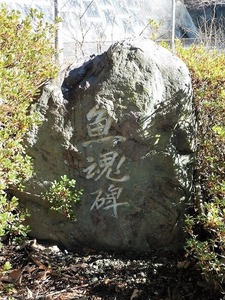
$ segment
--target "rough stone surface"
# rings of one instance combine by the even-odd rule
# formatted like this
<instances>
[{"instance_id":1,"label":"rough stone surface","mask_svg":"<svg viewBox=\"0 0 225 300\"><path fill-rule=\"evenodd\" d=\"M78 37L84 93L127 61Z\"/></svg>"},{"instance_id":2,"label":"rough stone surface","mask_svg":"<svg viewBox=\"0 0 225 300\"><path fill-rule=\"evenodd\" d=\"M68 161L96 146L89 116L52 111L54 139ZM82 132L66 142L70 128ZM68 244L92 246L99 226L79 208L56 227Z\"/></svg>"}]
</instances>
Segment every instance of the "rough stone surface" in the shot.
<instances>
[{"instance_id":1,"label":"rough stone surface","mask_svg":"<svg viewBox=\"0 0 225 300\"><path fill-rule=\"evenodd\" d=\"M169 249L176 249L181 246L183 239L183 218L184 212L191 202L192 180L194 153L195 120L192 105L192 92L191 81L188 70L182 61L165 49L148 40L127 40L110 47L108 51L69 71L64 81L62 89L52 85L46 86L35 108L41 114L43 121L42 125L31 132L28 139L28 152L34 159L35 176L27 183L27 192L20 194L23 203L31 212L30 224L32 229L32 236L57 242L70 249L83 246L101 249L144 251L156 248ZM49 188L53 180L57 180L64 174L77 180L77 186L84 189L81 204L75 208L78 218L76 222L70 222L63 216L49 209L49 204L43 200L41 194Z\"/></svg>"}]
</instances>

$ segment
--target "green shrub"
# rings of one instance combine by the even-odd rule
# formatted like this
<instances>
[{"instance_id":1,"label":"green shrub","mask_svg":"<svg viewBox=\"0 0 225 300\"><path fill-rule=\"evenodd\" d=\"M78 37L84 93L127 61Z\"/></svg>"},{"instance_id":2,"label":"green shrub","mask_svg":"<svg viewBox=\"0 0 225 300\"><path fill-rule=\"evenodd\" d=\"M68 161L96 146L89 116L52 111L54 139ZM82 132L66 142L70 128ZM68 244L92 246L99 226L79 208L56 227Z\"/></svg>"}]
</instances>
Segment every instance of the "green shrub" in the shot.
<instances>
[{"instance_id":1,"label":"green shrub","mask_svg":"<svg viewBox=\"0 0 225 300\"><path fill-rule=\"evenodd\" d=\"M0 197L0 234L3 240L5 239L11 242L17 238L16 240L20 239L26 236L29 231L29 227L24 225L23 222L24 221L27 214L26 212L22 212L19 208L18 200L16 197L12 197L9 201L6 194L5 194Z\"/></svg>"},{"instance_id":2,"label":"green shrub","mask_svg":"<svg viewBox=\"0 0 225 300\"><path fill-rule=\"evenodd\" d=\"M51 207L52 209L57 211L65 216L71 220L74 221L76 220L76 215L74 211L74 205L76 205L80 202L80 198L84 190L80 189L76 189L76 181L73 179L68 179L66 175L62 176L61 175L61 180L57 181L55 180L49 190L44 196L45 199L51 203Z\"/></svg>"},{"instance_id":3,"label":"green shrub","mask_svg":"<svg viewBox=\"0 0 225 300\"><path fill-rule=\"evenodd\" d=\"M57 77L57 67L53 62L55 50L52 46L52 41L54 34L55 26L44 22L43 15L36 10L32 9L26 17L22 18L21 13L14 10L10 10L5 6L1 4L0 9L0 115L0 215L0 236L10 232L11 236L23 233L23 229L18 224L24 220L24 215L16 213L18 209L18 201L14 198L8 200L8 190L15 187L21 187L24 180L28 179L32 173L32 161L26 154L25 148L22 142L28 130L31 128L32 124L39 121L36 115L30 112L31 104L37 96L42 85L51 78ZM26 232L27 227L24 227L24 232Z\"/></svg>"},{"instance_id":4,"label":"green shrub","mask_svg":"<svg viewBox=\"0 0 225 300\"><path fill-rule=\"evenodd\" d=\"M193 213L187 216L186 221L186 229L188 236L186 250L189 257L194 258L204 277L214 288L219 288L225 283L225 181L225 89L224 85L225 81L225 54L214 50L208 50L201 45L199 46L194 45L188 48L183 48L179 42L176 49L178 55L187 65L191 72L194 92L194 103L196 108L198 127L198 149L196 162L195 179L195 205Z\"/></svg>"}]
</instances>

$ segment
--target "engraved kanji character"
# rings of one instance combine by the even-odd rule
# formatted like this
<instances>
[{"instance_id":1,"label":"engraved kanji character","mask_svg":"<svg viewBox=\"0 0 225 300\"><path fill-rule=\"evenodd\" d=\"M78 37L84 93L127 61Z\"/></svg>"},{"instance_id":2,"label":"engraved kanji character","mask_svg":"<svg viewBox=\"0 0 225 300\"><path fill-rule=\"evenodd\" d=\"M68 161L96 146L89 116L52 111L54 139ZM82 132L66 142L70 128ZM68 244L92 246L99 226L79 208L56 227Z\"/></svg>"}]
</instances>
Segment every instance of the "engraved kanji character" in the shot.
<instances>
[{"instance_id":1,"label":"engraved kanji character","mask_svg":"<svg viewBox=\"0 0 225 300\"><path fill-rule=\"evenodd\" d=\"M113 209L113 215L116 217L118 217L117 209L119 206L128 205L130 204L127 202L125 202L117 203L117 199L118 200L123 189L120 187L114 187L114 185L112 183L109 187L107 192L103 193L103 191L104 190L100 189L92 193L93 194L97 194L97 196L95 200L90 209L90 210L103 208L104 210Z\"/></svg>"},{"instance_id":2,"label":"engraved kanji character","mask_svg":"<svg viewBox=\"0 0 225 300\"><path fill-rule=\"evenodd\" d=\"M88 135L91 137L99 137L105 135L107 135L112 122L112 121L109 115L107 115L107 111L104 109L98 109L95 107L94 107L86 114L87 119L89 122L87 125Z\"/></svg>"},{"instance_id":3,"label":"engraved kanji character","mask_svg":"<svg viewBox=\"0 0 225 300\"><path fill-rule=\"evenodd\" d=\"M112 167L115 162L115 160L118 156L118 154L116 151L112 151L104 154L101 154L98 163L94 162L92 157L87 158L89 162L92 162L90 166L83 170L86 174L87 172L86 178L88 179L93 178L97 173L98 175L95 179L95 181L99 180L105 173L106 178L112 181L119 182L123 182L129 180L129 175L124 175L123 177L119 178L115 178L111 176L112 171ZM114 174L120 174L120 168L126 158L123 155L116 167L116 172L115 170Z\"/></svg>"}]
</instances>

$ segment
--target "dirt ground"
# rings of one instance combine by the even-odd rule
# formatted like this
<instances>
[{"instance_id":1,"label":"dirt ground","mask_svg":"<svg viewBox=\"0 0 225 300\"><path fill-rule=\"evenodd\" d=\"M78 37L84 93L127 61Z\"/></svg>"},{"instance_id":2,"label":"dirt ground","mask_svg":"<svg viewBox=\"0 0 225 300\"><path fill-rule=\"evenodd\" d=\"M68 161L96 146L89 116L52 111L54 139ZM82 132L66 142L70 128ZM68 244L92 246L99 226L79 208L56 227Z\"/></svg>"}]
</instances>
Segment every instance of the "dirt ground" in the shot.
<instances>
[{"instance_id":1,"label":"dirt ground","mask_svg":"<svg viewBox=\"0 0 225 300\"><path fill-rule=\"evenodd\" d=\"M207 283L202 279L201 275L185 257L183 253L159 252L144 253L140 254L128 253L119 253L98 252L91 249L84 249L80 252L72 253L65 250L61 250L56 246L46 246L33 240L27 242L21 246L5 246L1 249L0 258L0 300L27 299L68 300L68 299L99 300L103 299L114 300L204 300L220 300L225 299L222 292L213 292Z\"/></svg>"}]
</instances>

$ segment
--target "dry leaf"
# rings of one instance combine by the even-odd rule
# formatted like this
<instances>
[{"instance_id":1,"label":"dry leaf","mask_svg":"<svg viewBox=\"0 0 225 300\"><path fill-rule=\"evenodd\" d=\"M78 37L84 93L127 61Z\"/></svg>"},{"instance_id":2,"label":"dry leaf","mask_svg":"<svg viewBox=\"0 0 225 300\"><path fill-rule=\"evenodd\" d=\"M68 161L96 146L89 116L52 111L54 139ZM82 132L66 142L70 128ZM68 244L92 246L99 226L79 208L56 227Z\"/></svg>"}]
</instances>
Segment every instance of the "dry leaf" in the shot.
<instances>
[{"instance_id":1,"label":"dry leaf","mask_svg":"<svg viewBox=\"0 0 225 300\"><path fill-rule=\"evenodd\" d=\"M33 299L34 298L33 295L32 291L27 287L26 286L27 290L27 299Z\"/></svg>"},{"instance_id":2,"label":"dry leaf","mask_svg":"<svg viewBox=\"0 0 225 300\"><path fill-rule=\"evenodd\" d=\"M19 282L19 284L21 280L22 270L20 269L15 269L9 272L4 276L1 279L2 282L12 283Z\"/></svg>"},{"instance_id":3,"label":"dry leaf","mask_svg":"<svg viewBox=\"0 0 225 300\"><path fill-rule=\"evenodd\" d=\"M179 262L177 264L178 269L187 269L190 265L190 261L186 260Z\"/></svg>"},{"instance_id":4,"label":"dry leaf","mask_svg":"<svg viewBox=\"0 0 225 300\"><path fill-rule=\"evenodd\" d=\"M112 281L108 278L107 278L104 280L104 284L108 284Z\"/></svg>"},{"instance_id":5,"label":"dry leaf","mask_svg":"<svg viewBox=\"0 0 225 300\"><path fill-rule=\"evenodd\" d=\"M130 299L131 300L132 300L139 296L139 290L138 289L134 289L134 290Z\"/></svg>"},{"instance_id":6,"label":"dry leaf","mask_svg":"<svg viewBox=\"0 0 225 300\"><path fill-rule=\"evenodd\" d=\"M26 271L30 274L37 269L36 267L32 266L27 266L26 269Z\"/></svg>"},{"instance_id":7,"label":"dry leaf","mask_svg":"<svg viewBox=\"0 0 225 300\"><path fill-rule=\"evenodd\" d=\"M55 300L65 300L66 299L64 295L62 294L58 296Z\"/></svg>"},{"instance_id":8,"label":"dry leaf","mask_svg":"<svg viewBox=\"0 0 225 300\"><path fill-rule=\"evenodd\" d=\"M45 270L49 267L46 267L44 264L31 254L29 255L32 261L38 266L40 270Z\"/></svg>"},{"instance_id":9,"label":"dry leaf","mask_svg":"<svg viewBox=\"0 0 225 300\"><path fill-rule=\"evenodd\" d=\"M43 281L46 280L48 274L52 272L49 270L44 270L46 271L39 272L37 280Z\"/></svg>"}]
</instances>

